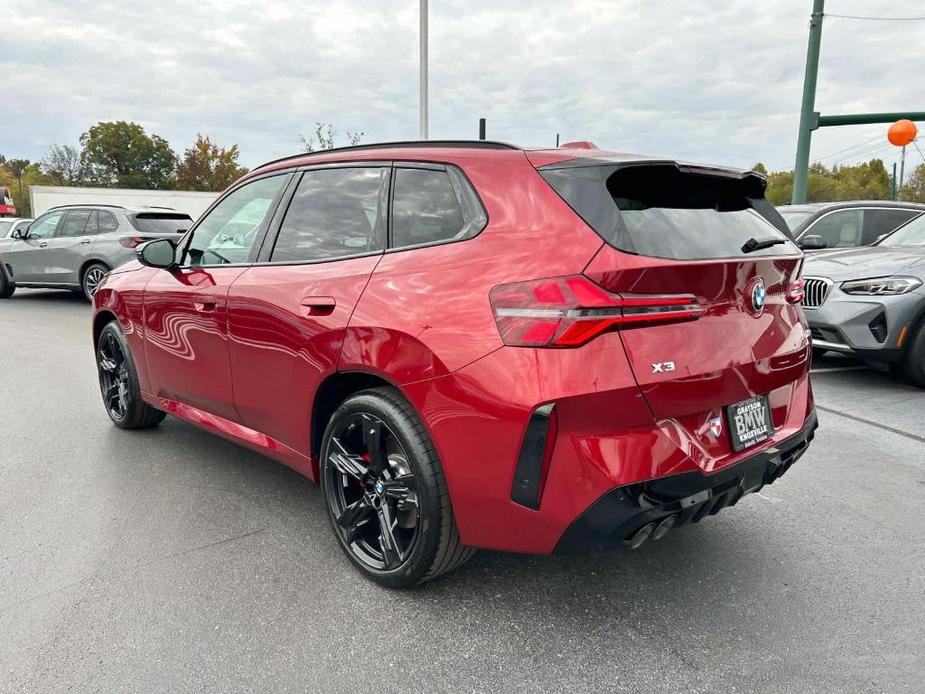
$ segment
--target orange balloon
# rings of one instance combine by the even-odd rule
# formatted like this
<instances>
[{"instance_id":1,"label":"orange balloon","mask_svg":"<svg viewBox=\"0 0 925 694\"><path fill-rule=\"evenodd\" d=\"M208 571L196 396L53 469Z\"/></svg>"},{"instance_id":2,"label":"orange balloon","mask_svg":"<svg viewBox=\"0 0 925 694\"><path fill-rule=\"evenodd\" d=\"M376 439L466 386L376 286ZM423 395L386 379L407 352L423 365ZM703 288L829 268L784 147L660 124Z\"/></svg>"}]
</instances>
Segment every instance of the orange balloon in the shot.
<instances>
[{"instance_id":1,"label":"orange balloon","mask_svg":"<svg viewBox=\"0 0 925 694\"><path fill-rule=\"evenodd\" d=\"M906 146L915 140L917 136L917 127L911 120L905 119L901 119L892 124L889 128L888 133L888 139L890 143L896 146Z\"/></svg>"}]
</instances>

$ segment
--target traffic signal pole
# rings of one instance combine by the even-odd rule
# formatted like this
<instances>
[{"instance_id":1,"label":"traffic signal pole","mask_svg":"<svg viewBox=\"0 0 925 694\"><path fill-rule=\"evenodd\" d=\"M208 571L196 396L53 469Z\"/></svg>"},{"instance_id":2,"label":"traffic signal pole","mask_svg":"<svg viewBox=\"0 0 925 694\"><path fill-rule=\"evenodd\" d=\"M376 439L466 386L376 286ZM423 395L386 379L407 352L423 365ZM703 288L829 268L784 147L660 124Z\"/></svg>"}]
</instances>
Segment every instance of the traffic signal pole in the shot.
<instances>
[{"instance_id":1,"label":"traffic signal pole","mask_svg":"<svg viewBox=\"0 0 925 694\"><path fill-rule=\"evenodd\" d=\"M892 123L901 119L916 121L925 121L925 112L903 112L860 114L822 115L815 110L815 99L824 12L824 0L814 0L809 29L809 36L797 146L793 180L792 203L797 204L806 202L809 162L812 132L821 127L855 125L881 123ZM903 175L901 170L899 182L901 187Z\"/></svg>"},{"instance_id":2,"label":"traffic signal pole","mask_svg":"<svg viewBox=\"0 0 925 694\"><path fill-rule=\"evenodd\" d=\"M814 107L824 12L824 0L814 0L813 11L811 17L804 82L793 183L792 204L804 203L806 199L809 159L812 131L817 127Z\"/></svg>"}]
</instances>

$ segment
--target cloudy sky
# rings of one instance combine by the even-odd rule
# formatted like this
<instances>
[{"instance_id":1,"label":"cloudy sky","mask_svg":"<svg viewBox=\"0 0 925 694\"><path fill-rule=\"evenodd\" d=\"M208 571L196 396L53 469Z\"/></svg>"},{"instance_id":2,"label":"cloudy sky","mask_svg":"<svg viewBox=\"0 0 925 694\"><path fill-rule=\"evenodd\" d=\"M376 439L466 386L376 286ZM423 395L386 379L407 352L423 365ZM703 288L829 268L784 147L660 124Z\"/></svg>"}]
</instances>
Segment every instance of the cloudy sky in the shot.
<instances>
[{"instance_id":1,"label":"cloudy sky","mask_svg":"<svg viewBox=\"0 0 925 694\"><path fill-rule=\"evenodd\" d=\"M101 120L132 120L165 137L179 153L201 132L223 145L239 143L242 163L250 166L299 150L298 133L310 133L314 121L332 122L339 130L363 130L365 142L415 138L418 133L418 0L224 0L0 1L3 30L0 52L4 82L0 154L40 159L51 143L74 144L89 125ZM487 117L489 137L526 145L553 145L558 131L563 139L589 139L603 147L744 167L763 160L770 168L790 168L793 161L811 0L430 0L431 138L475 138L479 116ZM828 114L924 108L925 22L858 21L826 17L816 109ZM874 155L893 161L883 125L817 130L812 153L827 164L848 162ZM827 13L855 15L910 16L920 3L895 0L827 0Z\"/></svg>"}]
</instances>

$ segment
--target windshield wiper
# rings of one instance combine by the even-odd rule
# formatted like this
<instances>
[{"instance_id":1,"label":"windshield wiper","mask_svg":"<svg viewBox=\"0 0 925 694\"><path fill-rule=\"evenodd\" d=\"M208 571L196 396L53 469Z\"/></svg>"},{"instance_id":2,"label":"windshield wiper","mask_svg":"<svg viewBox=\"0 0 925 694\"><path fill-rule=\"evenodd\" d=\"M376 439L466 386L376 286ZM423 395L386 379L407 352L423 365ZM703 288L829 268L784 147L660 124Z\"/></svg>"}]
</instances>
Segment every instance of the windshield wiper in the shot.
<instances>
[{"instance_id":1,"label":"windshield wiper","mask_svg":"<svg viewBox=\"0 0 925 694\"><path fill-rule=\"evenodd\" d=\"M778 238L780 239L767 239L759 242L756 238L751 238L745 242L741 248L743 253L750 253L759 250L769 248L775 245L786 243L786 239Z\"/></svg>"}]
</instances>

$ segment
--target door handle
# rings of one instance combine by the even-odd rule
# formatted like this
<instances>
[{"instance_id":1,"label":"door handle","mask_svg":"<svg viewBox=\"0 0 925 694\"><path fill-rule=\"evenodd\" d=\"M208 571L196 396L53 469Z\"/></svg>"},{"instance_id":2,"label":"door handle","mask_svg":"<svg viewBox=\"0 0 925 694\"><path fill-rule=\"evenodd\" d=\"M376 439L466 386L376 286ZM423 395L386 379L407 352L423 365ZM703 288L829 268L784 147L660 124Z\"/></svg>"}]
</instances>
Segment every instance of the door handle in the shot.
<instances>
[{"instance_id":1,"label":"door handle","mask_svg":"<svg viewBox=\"0 0 925 694\"><path fill-rule=\"evenodd\" d=\"M203 313L212 312L216 309L217 303L215 300L210 300L206 299L206 300L194 302L194 307L197 312Z\"/></svg>"},{"instance_id":2,"label":"door handle","mask_svg":"<svg viewBox=\"0 0 925 694\"><path fill-rule=\"evenodd\" d=\"M82 244L86 245L91 243L91 239L87 238L85 238L80 240L80 244Z\"/></svg>"},{"instance_id":3,"label":"door handle","mask_svg":"<svg viewBox=\"0 0 925 694\"><path fill-rule=\"evenodd\" d=\"M40 248L45 248L49 245L48 244L46 241L42 241L38 244Z\"/></svg>"},{"instance_id":4,"label":"door handle","mask_svg":"<svg viewBox=\"0 0 925 694\"><path fill-rule=\"evenodd\" d=\"M305 297L301 300L302 314L305 316L321 316L330 315L334 310L336 306L336 301L334 297L324 296L314 296L310 297Z\"/></svg>"}]
</instances>

